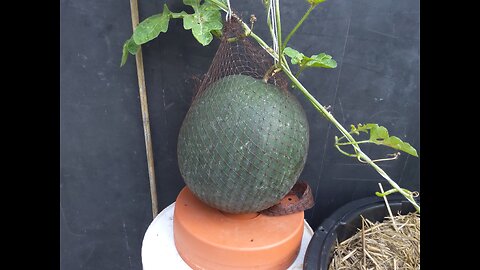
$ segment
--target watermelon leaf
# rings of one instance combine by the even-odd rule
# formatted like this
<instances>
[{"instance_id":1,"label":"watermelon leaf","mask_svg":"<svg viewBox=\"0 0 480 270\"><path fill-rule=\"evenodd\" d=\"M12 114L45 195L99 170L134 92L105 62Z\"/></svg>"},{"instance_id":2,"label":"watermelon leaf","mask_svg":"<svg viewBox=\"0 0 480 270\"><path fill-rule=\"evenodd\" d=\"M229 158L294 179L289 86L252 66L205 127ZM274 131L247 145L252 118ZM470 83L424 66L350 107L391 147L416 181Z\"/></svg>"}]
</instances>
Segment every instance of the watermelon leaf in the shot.
<instances>
[{"instance_id":1,"label":"watermelon leaf","mask_svg":"<svg viewBox=\"0 0 480 270\"><path fill-rule=\"evenodd\" d=\"M309 67L332 68L336 68L337 64L335 60L328 54L322 53L308 57L302 53L290 47L286 47L283 52L291 59L291 63L299 66L299 71L296 75L297 77L305 68Z\"/></svg>"},{"instance_id":2,"label":"watermelon leaf","mask_svg":"<svg viewBox=\"0 0 480 270\"><path fill-rule=\"evenodd\" d=\"M377 124L370 123L365 125L359 124L356 128L353 124L351 127L352 128L350 133L357 134L357 135L361 132L369 133L369 140L364 142L369 142L390 147L397 150L400 150L414 156L418 157L416 149L406 142L404 142L399 138L395 136L390 136L388 130L384 127Z\"/></svg>"},{"instance_id":3,"label":"watermelon leaf","mask_svg":"<svg viewBox=\"0 0 480 270\"><path fill-rule=\"evenodd\" d=\"M140 46L135 43L132 38L130 38L124 43L123 47L121 65L119 66L123 66L126 62L129 53L133 55L135 55L140 47Z\"/></svg>"},{"instance_id":4,"label":"watermelon leaf","mask_svg":"<svg viewBox=\"0 0 480 270\"><path fill-rule=\"evenodd\" d=\"M301 63L304 58L305 60L305 55L292 48L288 47L287 46L284 50L284 53L291 58L291 63L294 64L299 64Z\"/></svg>"},{"instance_id":5,"label":"watermelon leaf","mask_svg":"<svg viewBox=\"0 0 480 270\"><path fill-rule=\"evenodd\" d=\"M193 35L197 40L200 43L204 46L208 45L213 39L212 31L217 31L222 29L223 25L220 10L214 5L209 2L207 2L201 5L199 0L184 0L184 4L192 6L195 12L194 14L183 14L183 23L184 29L189 30L191 29Z\"/></svg>"},{"instance_id":6,"label":"watermelon leaf","mask_svg":"<svg viewBox=\"0 0 480 270\"><path fill-rule=\"evenodd\" d=\"M125 64L128 57L128 53L135 55L141 45L146 43L158 37L160 33L167 33L170 19L183 19L183 25L185 30L191 30L193 35L199 43L206 47L213 39L213 35L220 36L223 25L220 9L217 5L210 1L192 0L183 0L183 3L192 7L194 11L193 15L182 11L177 13L169 10L168 6L164 4L162 13L151 16L139 23L130 39L125 42L122 49L121 67Z\"/></svg>"},{"instance_id":7,"label":"watermelon leaf","mask_svg":"<svg viewBox=\"0 0 480 270\"><path fill-rule=\"evenodd\" d=\"M338 66L337 65L336 61L331 58L333 57L324 53L321 53L317 55L312 55L305 65L309 67L314 67L331 68L335 68Z\"/></svg>"},{"instance_id":8,"label":"watermelon leaf","mask_svg":"<svg viewBox=\"0 0 480 270\"><path fill-rule=\"evenodd\" d=\"M164 33L168 31L168 26L171 15L171 13L165 3L163 13L159 14L149 17L140 23L136 28L134 32L132 37L136 44L140 45L152 40L157 37L160 33Z\"/></svg>"}]
</instances>

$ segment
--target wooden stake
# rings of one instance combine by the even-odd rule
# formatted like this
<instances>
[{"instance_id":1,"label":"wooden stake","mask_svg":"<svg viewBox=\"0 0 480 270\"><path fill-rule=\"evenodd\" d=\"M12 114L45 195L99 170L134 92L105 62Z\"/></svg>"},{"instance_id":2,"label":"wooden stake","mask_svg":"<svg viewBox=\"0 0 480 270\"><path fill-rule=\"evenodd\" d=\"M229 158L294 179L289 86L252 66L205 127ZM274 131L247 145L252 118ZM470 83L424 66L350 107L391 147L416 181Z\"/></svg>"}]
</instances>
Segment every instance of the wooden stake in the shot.
<instances>
[{"instance_id":1,"label":"wooden stake","mask_svg":"<svg viewBox=\"0 0 480 270\"><path fill-rule=\"evenodd\" d=\"M140 98L142 116L144 133L146 150L147 162L149 177L151 195L152 207L152 213L154 219L157 216L158 212L158 204L156 188L154 165L152 145L151 140L150 125L145 81L142 51L141 46L135 56ZM131 12L132 26L133 32L139 23L138 3L137 0L130 0Z\"/></svg>"}]
</instances>

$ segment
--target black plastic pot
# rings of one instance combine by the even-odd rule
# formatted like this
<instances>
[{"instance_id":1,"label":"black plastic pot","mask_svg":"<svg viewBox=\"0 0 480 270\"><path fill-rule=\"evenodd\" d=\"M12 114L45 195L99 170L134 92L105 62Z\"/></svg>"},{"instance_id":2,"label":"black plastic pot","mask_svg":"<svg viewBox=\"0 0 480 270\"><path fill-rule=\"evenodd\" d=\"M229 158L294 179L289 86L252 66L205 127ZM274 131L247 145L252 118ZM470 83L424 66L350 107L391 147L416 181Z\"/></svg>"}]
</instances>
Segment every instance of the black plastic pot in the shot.
<instances>
[{"instance_id":1,"label":"black plastic pot","mask_svg":"<svg viewBox=\"0 0 480 270\"><path fill-rule=\"evenodd\" d=\"M318 227L307 248L305 256L303 270L310 270L316 269L323 270L327 270L330 263L337 238L340 243L355 234L361 226L361 219L360 215L373 222L377 221L382 222L387 215L388 217L388 211L382 198L376 197L369 197L350 202L337 210ZM413 205L404 198L400 196L389 196L388 199L391 210L394 215L399 211L403 214L416 211Z\"/></svg>"}]
</instances>

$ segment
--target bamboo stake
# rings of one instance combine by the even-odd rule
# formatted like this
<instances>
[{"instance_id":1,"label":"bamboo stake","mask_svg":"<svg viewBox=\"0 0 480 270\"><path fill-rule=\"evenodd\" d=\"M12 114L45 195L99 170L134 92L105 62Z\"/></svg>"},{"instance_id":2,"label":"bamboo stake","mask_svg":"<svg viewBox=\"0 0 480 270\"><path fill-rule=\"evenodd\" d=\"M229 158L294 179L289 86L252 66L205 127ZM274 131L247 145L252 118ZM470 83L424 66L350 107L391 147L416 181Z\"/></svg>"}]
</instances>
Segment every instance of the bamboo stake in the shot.
<instances>
[{"instance_id":1,"label":"bamboo stake","mask_svg":"<svg viewBox=\"0 0 480 270\"><path fill-rule=\"evenodd\" d=\"M156 188L154 165L152 144L151 142L150 123L149 118L147 98L145 81L142 51L141 46L135 56L140 98L142 117L145 141L146 150L147 162L149 177L150 187L152 206L152 214L154 219L158 213L158 204ZM137 0L130 0L132 26L133 32L139 23L138 3Z\"/></svg>"}]
</instances>

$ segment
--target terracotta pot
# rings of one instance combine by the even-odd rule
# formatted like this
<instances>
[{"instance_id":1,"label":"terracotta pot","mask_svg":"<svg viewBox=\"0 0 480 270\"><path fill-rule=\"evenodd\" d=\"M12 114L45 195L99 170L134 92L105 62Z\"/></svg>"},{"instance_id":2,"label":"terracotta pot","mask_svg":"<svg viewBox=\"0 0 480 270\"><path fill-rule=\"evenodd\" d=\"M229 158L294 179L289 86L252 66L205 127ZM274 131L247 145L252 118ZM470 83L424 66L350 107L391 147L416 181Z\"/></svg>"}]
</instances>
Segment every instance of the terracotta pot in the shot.
<instances>
[{"instance_id":1,"label":"terracotta pot","mask_svg":"<svg viewBox=\"0 0 480 270\"><path fill-rule=\"evenodd\" d=\"M268 216L256 213L242 214L226 214L201 202L188 188L184 188L177 197L173 224L175 245L179 254L188 265L194 269L224 270L243 269L274 269L283 270L288 268L296 258L300 248L304 227L304 212L281 216ZM282 203L286 204L293 203L299 199L295 196L283 198Z\"/></svg>"}]
</instances>

